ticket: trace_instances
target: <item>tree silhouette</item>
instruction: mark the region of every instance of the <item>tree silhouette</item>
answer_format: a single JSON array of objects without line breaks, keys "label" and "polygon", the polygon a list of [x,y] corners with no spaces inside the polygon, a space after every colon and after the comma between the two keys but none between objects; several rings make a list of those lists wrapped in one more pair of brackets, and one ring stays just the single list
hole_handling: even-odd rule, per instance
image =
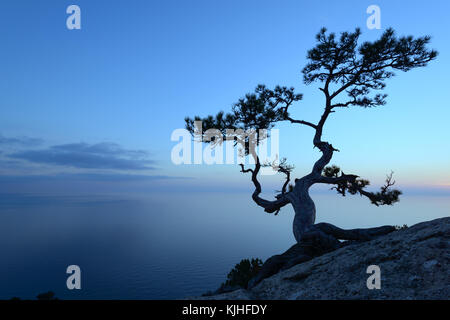
[{"label": "tree silhouette", "polygon": [[[322,140],[323,129],[329,116],[338,110],[356,106],[365,108],[385,105],[386,95],[375,92],[384,89],[386,80],[394,75],[393,70],[408,71],[414,68],[426,66],[428,62],[436,58],[438,52],[425,48],[430,40],[429,36],[415,38],[411,36],[405,37],[397,37],[392,29],[387,29],[378,40],[357,45],[361,33],[358,28],[353,32],[342,32],[339,37],[323,28],[316,36],[317,43],[307,54],[308,63],[302,71],[304,84],[308,85],[314,82],[321,83],[320,89],[324,97],[323,112],[318,122],[311,122],[292,118],[289,112],[294,103],[302,99],[302,94],[295,93],[294,88],[276,86],[273,90],[259,84],[254,93],[248,94],[234,105],[231,113],[220,112],[215,116],[186,118],[186,127],[194,137],[214,146],[220,145],[224,140],[233,140],[240,150],[253,158],[255,164],[253,168],[245,168],[244,164],[240,164],[242,173],[250,173],[255,189],[252,196],[254,202],[267,212],[277,214],[283,206],[291,204],[295,212],[293,224],[293,232],[297,242],[313,237],[334,241],[338,239],[353,240],[367,240],[374,236],[393,231],[392,227],[383,227],[364,229],[343,230],[327,223],[315,224],[316,211],[314,203],[309,194],[310,187],[315,184],[330,184],[340,195],[359,194],[366,197],[375,205],[390,205],[398,201],[401,191],[392,188],[395,182],[392,178],[392,173],[388,175],[385,185],[377,192],[366,191],[369,182],[355,174],[345,174],[338,166],[327,166],[331,160],[334,152],[338,151],[331,143]],[[265,162],[257,157],[256,146],[269,136],[259,130],[273,128],[277,122],[288,121],[293,124],[310,127],[313,132],[313,145],[320,150],[321,156],[315,163],[310,173],[295,181],[294,185],[289,185],[290,177],[293,167],[283,158],[278,165]],[[261,185],[258,179],[261,167],[271,166],[287,177],[280,192],[273,201],[261,198]],[[202,121],[202,131],[196,130],[195,121]]]}]

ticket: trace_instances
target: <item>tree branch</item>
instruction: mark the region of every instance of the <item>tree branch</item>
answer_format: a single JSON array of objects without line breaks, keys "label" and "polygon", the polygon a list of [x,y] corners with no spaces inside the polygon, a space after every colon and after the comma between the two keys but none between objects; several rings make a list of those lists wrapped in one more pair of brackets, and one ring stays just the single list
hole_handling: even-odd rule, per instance
[{"label": "tree branch", "polygon": [[399,201],[399,196],[401,195],[401,191],[390,188],[396,183],[393,179],[393,171],[388,175],[383,186],[381,187],[380,191],[375,193],[364,190],[367,185],[369,185],[369,181],[361,179],[356,175],[350,174],[344,174],[343,171],[339,177],[338,175],[340,168],[333,166],[335,167],[328,167],[328,170],[324,171],[325,174],[315,180],[316,183],[334,184],[336,186],[332,188],[345,197],[346,192],[353,194],[359,193],[360,195],[365,196],[371,200],[372,204],[377,206],[382,205],[390,205]]},{"label": "tree branch", "polygon": [[259,196],[262,191],[260,182],[258,180],[258,174],[261,168],[261,164],[259,158],[256,154],[255,149],[250,150],[250,154],[254,157],[255,163],[255,169],[245,169],[244,164],[240,164],[241,168],[241,172],[245,173],[252,172],[252,181],[255,187],[255,189],[252,195],[252,198],[257,205],[264,208],[265,212],[272,213],[276,212],[276,215],[281,208],[290,203],[289,199],[283,194],[278,197],[277,196],[277,200],[271,201],[264,199]]}]

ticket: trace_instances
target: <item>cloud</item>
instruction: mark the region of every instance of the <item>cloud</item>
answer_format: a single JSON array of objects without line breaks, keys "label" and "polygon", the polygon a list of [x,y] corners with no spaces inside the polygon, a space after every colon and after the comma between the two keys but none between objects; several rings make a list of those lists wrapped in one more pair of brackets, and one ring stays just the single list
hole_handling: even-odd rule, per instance
[{"label": "cloud", "polygon": [[19,146],[34,146],[39,145],[43,143],[42,139],[26,137],[27,136],[17,137],[4,137],[4,136],[0,134],[0,146],[14,146],[12,145]]},{"label": "cloud", "polygon": [[140,159],[148,157],[148,152],[140,150],[128,150],[124,149],[119,145],[115,143],[104,142],[91,145],[84,143],[76,143],[53,146],[52,149],[62,151],[83,153],[105,155],[120,156],[126,156],[135,159]]},{"label": "cloud", "polygon": [[116,143],[104,143],[95,144],[79,143],[66,144],[53,146],[49,148],[41,150],[32,150],[16,152],[8,155],[9,158],[18,159],[40,164],[55,165],[85,169],[104,169],[127,170],[151,170],[156,168],[152,166],[155,162],[149,158],[149,154],[141,150],[128,150],[123,148]]}]

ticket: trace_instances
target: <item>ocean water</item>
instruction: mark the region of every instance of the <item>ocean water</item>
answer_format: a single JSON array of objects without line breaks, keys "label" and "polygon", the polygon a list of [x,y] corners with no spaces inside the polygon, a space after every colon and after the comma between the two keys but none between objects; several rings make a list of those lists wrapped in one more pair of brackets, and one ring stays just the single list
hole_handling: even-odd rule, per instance
[{"label": "ocean water", "polygon": [[[277,216],[269,215],[252,203],[248,194],[206,192],[202,193],[154,193],[138,196],[112,194],[106,195],[49,196],[34,194],[0,194],[0,299],[8,299],[12,297],[33,298],[39,293],[53,291],[61,299],[175,299],[198,295],[217,288],[226,278],[228,271],[243,258],[259,257],[264,260],[274,254],[281,253],[294,243],[291,227],[293,215],[292,209],[287,207]],[[317,222],[326,221],[345,228],[378,226],[383,224],[408,225],[450,215],[450,200],[448,196],[403,196],[401,202],[395,206],[375,207],[366,200],[357,196],[343,198],[333,194],[314,194],[317,210]],[[81,290],[67,290],[66,285],[66,267],[73,264],[81,267]]]}]

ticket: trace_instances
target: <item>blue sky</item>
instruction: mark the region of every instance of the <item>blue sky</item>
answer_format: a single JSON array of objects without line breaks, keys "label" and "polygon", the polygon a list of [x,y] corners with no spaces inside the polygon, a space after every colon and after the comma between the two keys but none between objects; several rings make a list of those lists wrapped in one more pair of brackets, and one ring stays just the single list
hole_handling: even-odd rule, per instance
[{"label": "blue sky", "polygon": [[[374,40],[388,27],[393,27],[399,35],[432,35],[431,47],[439,51],[439,57],[427,67],[406,73],[398,72],[396,77],[387,81],[387,105],[378,108],[341,110],[331,116],[323,135],[341,151],[332,160],[347,172],[356,173],[379,184],[390,170],[394,170],[399,184],[408,187],[444,188],[450,186],[448,119],[450,115],[450,106],[446,95],[450,61],[448,1],[234,1],[104,1],[62,0],[28,1],[3,1],[0,5],[0,25],[2,74],[0,81],[0,155],[2,176],[55,175],[80,175],[92,182],[105,181],[99,175],[126,177],[149,176],[149,180],[162,186],[173,184],[199,187],[225,185],[238,187],[251,182],[234,166],[174,166],[170,160],[170,152],[175,143],[169,140],[172,130],[184,127],[184,116],[204,115],[229,110],[232,104],[259,84],[293,86],[305,96],[292,111],[294,116],[316,122],[323,109],[323,98],[316,85],[306,86],[302,83],[301,70],[306,62],[306,51],[314,45],[314,36],[323,25],[333,32],[349,31],[361,26],[364,40]],[[280,130],[280,153],[296,165],[295,175],[307,173],[319,155],[312,147],[311,128],[300,128],[282,124]],[[75,3],[81,7],[82,30],[66,29],[66,7]],[[368,30],[366,8],[373,3],[381,7],[381,30]],[[14,190],[20,191],[23,185],[19,184]]]}]

